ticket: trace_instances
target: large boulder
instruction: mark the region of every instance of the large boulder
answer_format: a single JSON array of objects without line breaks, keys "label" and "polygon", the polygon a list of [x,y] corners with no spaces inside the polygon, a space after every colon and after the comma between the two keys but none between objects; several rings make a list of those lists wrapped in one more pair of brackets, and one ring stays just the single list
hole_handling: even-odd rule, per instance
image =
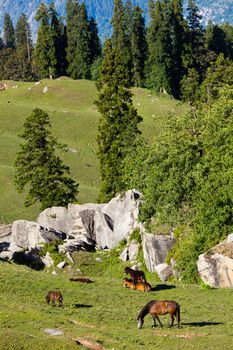
[{"label": "large boulder", "polygon": [[102,212],[112,219],[113,225],[113,230],[114,234],[112,244],[111,242],[112,247],[116,246],[123,238],[128,238],[131,232],[137,227],[138,223],[139,207],[141,203],[141,199],[142,194],[136,190],[129,190],[123,195],[119,195],[113,199],[103,207]]},{"label": "large boulder", "polygon": [[123,195],[119,195],[106,204],[92,204],[92,203],[81,205],[76,204],[68,206],[68,212],[73,221],[68,231],[68,237],[64,243],[64,244],[59,247],[60,251],[72,251],[82,249],[92,250],[96,246],[102,249],[106,248],[110,249],[114,247],[124,238],[128,238],[128,237],[137,224],[141,193],[135,190],[129,190]]},{"label": "large boulder", "polygon": [[54,228],[50,229],[42,226],[38,223],[24,220],[18,220],[13,222],[12,227],[12,244],[23,249],[29,250],[36,247],[41,244],[45,243],[49,243],[55,240],[64,239],[66,238],[66,235],[60,231],[56,231]]},{"label": "large boulder", "polygon": [[[233,243],[230,238],[225,242],[221,243],[213,248],[209,251],[205,253],[200,255],[197,262],[197,266],[199,274],[203,282],[213,287],[221,287],[219,288],[228,287],[233,287]],[[230,241],[230,243],[227,243],[227,241]]]},{"label": "large boulder", "polygon": [[68,233],[68,232],[74,221],[73,217],[71,215],[67,209],[68,208],[62,207],[53,207],[45,209],[42,213],[41,212],[37,219],[37,223],[44,227],[48,228],[48,229],[52,228],[58,231],[65,232],[63,233]]},{"label": "large boulder", "polygon": [[168,253],[174,245],[175,241],[172,234],[157,235],[145,232],[142,235],[142,242],[144,259],[148,270],[151,272],[155,272],[156,270],[156,266],[165,262],[166,257]]},{"label": "large boulder", "polygon": [[155,266],[155,270],[157,273],[159,277],[162,281],[167,281],[172,275],[173,277],[173,271],[172,266],[171,266],[166,263],[162,263]]}]

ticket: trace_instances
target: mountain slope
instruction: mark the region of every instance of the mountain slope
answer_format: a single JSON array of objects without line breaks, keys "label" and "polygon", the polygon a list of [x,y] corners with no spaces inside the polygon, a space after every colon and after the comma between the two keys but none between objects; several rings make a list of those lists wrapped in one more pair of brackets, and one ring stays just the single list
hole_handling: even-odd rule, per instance
[{"label": "mountain slope", "polygon": [[[203,23],[207,24],[209,20],[218,23],[228,22],[233,24],[233,0],[216,0],[218,1],[210,0],[205,1],[203,0],[196,0],[197,4],[203,17]],[[9,13],[13,20],[14,24],[22,13],[25,13],[29,19],[30,24],[32,28],[33,36],[35,39],[36,29],[36,23],[34,19],[35,13],[41,1],[37,0],[21,0],[17,1],[7,0],[0,0],[0,31],[2,30],[4,13]],[[102,41],[108,37],[111,30],[111,24],[110,24],[113,11],[113,0],[84,0],[85,4],[86,4],[89,16],[93,16],[97,22]],[[133,5],[138,4],[143,10],[147,23],[149,19],[148,10],[148,0],[132,0]],[[55,4],[59,14],[65,16],[65,7],[66,1],[62,0],[54,0]],[[48,5],[53,1],[51,0],[44,0],[43,2]],[[187,5],[187,0],[184,0],[184,11]]]}]

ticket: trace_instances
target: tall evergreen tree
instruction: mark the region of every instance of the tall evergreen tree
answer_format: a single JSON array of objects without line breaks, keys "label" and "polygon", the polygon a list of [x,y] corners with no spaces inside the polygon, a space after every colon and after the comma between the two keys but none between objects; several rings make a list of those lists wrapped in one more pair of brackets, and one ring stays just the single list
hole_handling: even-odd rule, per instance
[{"label": "tall evergreen tree", "polygon": [[92,16],[89,22],[90,40],[90,53],[91,63],[93,63],[101,54],[101,43],[99,38],[97,25],[96,22]]},{"label": "tall evergreen tree", "polygon": [[51,30],[53,37],[54,44],[55,50],[55,54],[57,63],[56,70],[56,75],[64,75],[66,72],[66,44],[65,35],[64,31],[65,31],[64,25],[61,19],[62,18],[59,18],[55,7],[54,2],[52,2],[49,8],[50,16],[50,22]]},{"label": "tall evergreen tree", "polygon": [[182,62],[181,57],[183,44],[182,33],[183,29],[182,16],[182,9],[181,2],[169,0],[170,1],[159,1],[153,6],[151,2],[151,10],[154,11],[148,32],[149,57],[147,67],[147,86],[158,91],[164,90],[178,98],[179,96],[179,82],[182,69]]},{"label": "tall evergreen tree", "polygon": [[[131,82],[131,73],[132,65],[131,54],[130,33],[131,30],[126,31],[126,18],[129,18],[130,14],[130,3],[128,2],[127,17],[125,13],[125,8],[123,5],[122,0],[114,0],[114,11],[112,19],[112,25],[113,29],[112,40],[113,47],[115,48],[118,53],[119,57],[122,61],[122,64],[126,67],[128,74],[128,78]],[[133,24],[127,23],[128,29]]]},{"label": "tall evergreen tree", "polygon": [[26,120],[24,124],[24,130],[21,136],[24,141],[20,146],[21,148],[17,155],[15,163],[16,170],[15,173],[15,182],[18,190],[21,192],[26,188],[28,192],[26,198],[25,205],[29,206],[38,201],[40,202],[42,209],[53,206],[65,206],[70,202],[75,201],[78,190],[78,184],[66,175],[69,171],[69,167],[65,166],[56,153],[60,149],[64,150],[64,145],[59,144],[56,138],[54,138],[50,130],[51,126],[48,114],[40,109],[35,109],[31,115]]},{"label": "tall evergreen tree", "polygon": [[88,19],[86,7],[84,3],[83,3],[79,6],[79,10],[77,18],[77,47],[75,53],[76,69],[76,79],[89,79],[90,77],[91,55],[91,36]]},{"label": "tall evergreen tree", "polygon": [[50,13],[48,7],[42,2],[37,11],[35,19],[39,22],[39,27],[37,35],[37,40],[35,48],[33,58],[34,56],[34,65],[40,77],[44,78],[49,76],[52,77],[57,75],[57,66],[58,64],[56,54],[56,49],[54,43],[54,33],[50,25]]},{"label": "tall evergreen tree", "polygon": [[132,56],[132,66],[133,64],[132,73],[132,81],[134,86],[142,87],[144,84],[144,75],[145,63],[147,56],[147,49],[146,34],[145,23],[144,19],[142,15],[142,11],[140,7],[136,6],[133,11],[133,17],[131,38]]},{"label": "tall evergreen tree", "polygon": [[126,156],[135,144],[139,132],[138,125],[142,119],[138,114],[132,103],[132,95],[127,74],[127,70],[122,63],[121,57],[119,57],[117,49],[112,47],[111,41],[107,39],[105,47],[103,63],[100,78],[98,85],[99,92],[97,105],[100,116],[98,128],[98,156],[100,163],[100,171],[102,180],[99,198],[102,201],[106,201],[112,198],[118,192],[124,189],[122,176],[123,162]]},{"label": "tall evergreen tree", "polygon": [[15,36],[16,48],[18,59],[21,62],[18,66],[20,73],[21,79],[25,80],[29,80],[31,79],[33,74],[32,71],[31,59],[32,57],[33,45],[31,37],[31,33],[29,25],[25,14],[22,14],[19,18],[17,24],[16,23]]},{"label": "tall evergreen tree", "polygon": [[4,24],[3,33],[4,31],[3,37],[5,45],[8,48],[15,48],[15,36],[14,29],[10,15],[7,12],[4,16]]},{"label": "tall evergreen tree", "polygon": [[66,24],[67,42],[66,57],[68,66],[67,69],[69,76],[75,79],[77,77],[76,70],[77,63],[74,58],[76,53],[77,43],[77,30],[79,6],[79,4],[77,0],[68,0],[66,6]]},{"label": "tall evergreen tree", "polygon": [[84,3],[79,5],[77,0],[74,1],[70,0],[67,3],[67,48],[68,74],[74,79],[78,79],[83,78],[87,79],[90,78],[90,67],[92,62],[91,55],[91,35],[87,13],[86,7]]}]

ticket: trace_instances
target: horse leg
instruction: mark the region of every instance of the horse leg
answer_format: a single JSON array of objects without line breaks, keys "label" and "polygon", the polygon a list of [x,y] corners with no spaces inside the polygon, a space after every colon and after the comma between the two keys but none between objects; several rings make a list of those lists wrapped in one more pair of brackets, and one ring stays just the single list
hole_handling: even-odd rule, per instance
[{"label": "horse leg", "polygon": [[154,315],[153,318],[154,323],[152,327],[156,327],[157,326],[156,323],[156,317]]},{"label": "horse leg", "polygon": [[173,327],[174,321],[174,314],[170,314],[171,318],[171,322],[170,327]]},{"label": "horse leg", "polygon": [[133,290],[136,290],[136,286],[137,282],[134,278],[133,280]]},{"label": "horse leg", "polygon": [[161,328],[163,328],[163,326],[158,316],[159,315],[155,315],[155,317],[158,321],[160,325]]}]

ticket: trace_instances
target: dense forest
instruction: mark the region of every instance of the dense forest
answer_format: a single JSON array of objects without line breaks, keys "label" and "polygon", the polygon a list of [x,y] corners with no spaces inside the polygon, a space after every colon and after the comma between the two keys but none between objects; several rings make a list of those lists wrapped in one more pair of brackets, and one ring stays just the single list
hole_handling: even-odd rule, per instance
[{"label": "dense forest", "polygon": [[[151,232],[173,232],[177,239],[177,243],[170,254],[169,258],[174,257],[185,281],[197,281],[196,262],[198,255],[211,247],[233,230],[233,171],[233,27],[229,24],[218,25],[210,23],[204,29],[195,0],[188,0],[187,19],[183,17],[184,9],[180,0],[159,1],[149,0],[150,22],[146,28],[141,7],[132,5],[130,0],[123,4],[121,0],[114,0],[114,13],[112,19],[113,34],[102,46],[98,35],[97,24],[93,18],[88,18],[85,4],[74,0],[68,0],[66,6],[66,21],[59,17],[53,3],[48,7],[42,3],[35,14],[39,25],[36,44],[32,44],[30,29],[26,17],[23,13],[14,29],[10,16],[6,14],[4,20],[4,36],[0,44],[0,79],[31,80],[66,75],[74,79],[91,79],[96,81],[99,94],[96,103],[100,115],[97,139],[102,184],[100,190],[99,201],[107,201],[116,194],[130,188],[136,188],[144,194],[144,202],[141,208],[141,218]],[[178,116],[164,114],[163,129],[157,137],[149,142],[141,137],[140,128],[141,118],[133,105],[131,88],[134,86],[146,88],[189,103],[190,107],[188,114]]]}]

